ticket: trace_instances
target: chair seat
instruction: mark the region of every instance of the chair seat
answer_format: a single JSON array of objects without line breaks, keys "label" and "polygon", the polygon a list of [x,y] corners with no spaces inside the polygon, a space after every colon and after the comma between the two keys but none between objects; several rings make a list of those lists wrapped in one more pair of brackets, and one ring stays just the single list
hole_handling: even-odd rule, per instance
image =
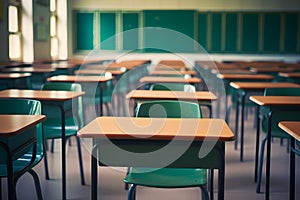
[{"label": "chair seat", "polygon": [[133,184],[151,187],[164,188],[192,187],[196,187],[200,185],[203,185],[207,183],[206,173],[206,169],[193,169],[171,168],[164,168],[155,170],[154,172],[152,168],[138,168],[134,167],[124,179],[124,183]]},{"label": "chair seat", "polygon": [[[60,138],[62,137],[61,132],[61,124],[60,119],[48,119],[44,122],[43,126],[44,126],[45,139],[53,139]],[[65,122],[65,133],[67,137],[76,135],[78,129],[79,129],[78,125],[74,123],[74,119],[72,118],[67,118]]]}]

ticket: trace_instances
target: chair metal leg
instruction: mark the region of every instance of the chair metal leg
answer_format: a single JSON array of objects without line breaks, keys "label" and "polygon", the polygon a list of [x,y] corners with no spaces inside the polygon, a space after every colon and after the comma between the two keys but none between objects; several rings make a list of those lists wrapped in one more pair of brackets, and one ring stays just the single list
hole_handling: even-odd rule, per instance
[{"label": "chair metal leg", "polygon": [[214,198],[214,169],[209,169],[209,186],[210,196],[211,200],[215,199]]},{"label": "chair metal leg", "polygon": [[83,167],[82,158],[81,145],[80,140],[76,135],[75,138],[76,136],[77,146],[78,154],[79,164],[81,179],[81,185],[85,185],[84,171]]},{"label": "chair metal leg", "polygon": [[132,184],[129,189],[128,192],[128,200],[135,200],[136,198],[136,186],[138,185]]},{"label": "chair metal leg", "polygon": [[35,185],[36,189],[37,196],[39,200],[42,200],[43,198],[41,189],[40,184],[39,178],[35,171],[32,169],[31,168],[28,172],[31,174],[34,180]]},{"label": "chair metal leg", "polygon": [[264,152],[265,144],[267,140],[267,136],[265,136],[262,141],[261,146],[260,160],[259,162],[258,171],[257,178],[256,193],[260,193],[260,190],[262,175],[263,161],[264,157]]},{"label": "chair metal leg", "polygon": [[[49,173],[48,162],[47,156],[47,152],[45,150],[44,155],[44,160],[43,158],[44,162],[44,166],[45,174],[45,179],[48,180],[50,179]],[[45,147],[46,142],[45,140],[44,145]]]},{"label": "chair metal leg", "polygon": [[55,140],[53,138],[51,141],[51,145],[50,152],[53,153],[54,153],[54,146]]},{"label": "chair metal leg", "polygon": [[209,197],[206,185],[201,185],[203,186],[199,186],[201,190],[201,194],[202,200],[209,200]]},{"label": "chair metal leg", "polygon": [[0,200],[2,200],[2,178],[0,176]]}]

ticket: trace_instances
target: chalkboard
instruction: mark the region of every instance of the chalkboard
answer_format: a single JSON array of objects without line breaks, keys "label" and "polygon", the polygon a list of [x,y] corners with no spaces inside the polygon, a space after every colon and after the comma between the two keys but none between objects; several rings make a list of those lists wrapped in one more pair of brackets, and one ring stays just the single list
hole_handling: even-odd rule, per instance
[{"label": "chalkboard", "polygon": [[284,27],[284,39],[283,37],[284,43],[284,50],[289,53],[295,53],[297,50],[297,44],[299,39],[300,39],[298,35],[299,31],[298,29],[299,25],[299,20],[298,22],[299,14],[297,13],[287,13],[285,14]]},{"label": "chalkboard", "polygon": [[238,14],[236,13],[226,13],[225,16],[225,51],[228,52],[236,52],[237,50],[237,46],[238,36],[237,38],[238,28],[237,20]]},{"label": "chalkboard", "polygon": [[100,35],[100,39],[101,45],[100,43],[100,48],[104,50],[115,50],[116,48],[116,36],[115,38],[116,30],[116,14],[114,13],[100,13]]},{"label": "chalkboard", "polygon": [[259,17],[258,13],[243,13],[242,16],[242,42],[241,47],[243,52],[248,53],[257,53],[259,49],[258,50],[259,38]]},{"label": "chalkboard", "polygon": [[211,28],[212,26],[211,33],[211,51],[214,52],[219,52],[221,51],[222,37],[222,17],[221,13],[212,13],[211,16],[211,23],[212,21]]},{"label": "chalkboard", "polygon": [[76,12],[75,16],[77,21],[76,25],[76,50],[92,50],[94,47],[94,34],[93,36],[94,28],[94,14],[92,13],[84,13]]},{"label": "chalkboard", "polygon": [[279,52],[280,48],[280,13],[265,13],[263,19],[264,19],[263,22],[264,26],[263,27],[263,51],[272,53],[275,52]]},{"label": "chalkboard", "polygon": [[122,17],[123,21],[123,50],[134,50],[138,49],[139,41],[140,37],[138,27],[139,29],[139,14],[137,13],[123,13]]},{"label": "chalkboard", "polygon": [[[151,31],[144,33],[144,46],[147,47],[146,51],[150,51],[151,52],[155,51],[162,52],[166,51],[177,52],[194,52],[194,36],[195,12],[197,11],[191,10],[143,10],[144,16],[144,27],[153,27],[157,28],[157,32],[153,32]],[[185,37],[184,42],[180,37]],[[153,46],[154,48],[147,48]],[[167,32],[169,34],[163,34]],[[164,29],[168,30],[163,31]]]},{"label": "chalkboard", "polygon": [[198,43],[207,51],[208,46],[207,37],[207,26],[208,28],[207,21],[207,13],[199,13],[198,16]]}]

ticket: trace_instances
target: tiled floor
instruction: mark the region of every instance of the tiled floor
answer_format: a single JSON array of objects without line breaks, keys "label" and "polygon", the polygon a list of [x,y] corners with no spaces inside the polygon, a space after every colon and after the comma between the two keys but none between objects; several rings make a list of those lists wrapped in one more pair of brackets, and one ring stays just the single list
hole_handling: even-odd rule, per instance
[{"label": "tiled floor", "polygon": [[[231,142],[226,145],[226,168],[225,199],[230,200],[242,200],[264,199],[264,193],[257,194],[255,191],[256,184],[254,182],[254,152],[255,130],[253,127],[253,118],[250,116],[246,123],[245,138],[245,151],[244,162],[239,162],[239,150],[234,150],[234,142]],[[271,183],[271,200],[278,200],[288,199],[288,190],[289,186],[288,181],[289,172],[288,168],[289,164],[289,158],[286,149],[286,141],[281,147],[279,140],[274,140],[272,144]],[[83,148],[84,158],[84,163],[86,182],[85,186],[80,185],[79,171],[77,159],[77,153],[75,145],[75,140],[73,140],[73,145],[67,149],[67,198],[75,200],[84,199],[90,199],[90,159],[89,152]],[[60,143],[56,142],[54,154],[48,152],[49,158],[49,164],[51,180],[46,181],[44,177],[44,167],[43,162],[38,165],[35,169],[39,175],[42,187],[43,195],[45,200],[55,200],[61,199],[61,182]],[[117,168],[101,167],[99,170],[99,199],[110,200],[126,199],[127,192],[124,189],[124,185],[121,181],[125,174],[124,168]],[[147,188],[138,188],[137,199],[147,200],[154,199],[201,199],[200,190],[196,188],[184,189],[173,189],[171,190]],[[36,199],[35,191],[33,182],[30,176],[26,174],[19,181],[17,187],[17,195],[19,200]],[[3,188],[2,190],[4,199],[6,199],[6,178],[2,182]],[[296,180],[300,184],[300,170],[298,170]],[[215,186],[215,200],[217,196],[217,186]],[[264,191],[264,179],[261,190]],[[297,157],[297,163],[300,164],[300,159]],[[298,199],[300,196],[300,191],[298,191]],[[233,122],[233,115],[230,121]],[[233,123],[230,124],[233,128]]]}]

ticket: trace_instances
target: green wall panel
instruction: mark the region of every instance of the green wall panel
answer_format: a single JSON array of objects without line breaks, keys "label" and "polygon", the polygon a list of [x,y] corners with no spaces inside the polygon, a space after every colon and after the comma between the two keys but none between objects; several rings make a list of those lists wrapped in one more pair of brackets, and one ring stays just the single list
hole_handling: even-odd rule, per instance
[{"label": "green wall panel", "polygon": [[280,48],[280,13],[266,13],[265,15],[264,13],[263,28],[263,51],[266,52],[279,52]]},{"label": "green wall panel", "polygon": [[123,13],[123,36],[123,49],[126,50],[134,50],[138,49],[139,39],[140,39],[138,29],[137,29],[139,26],[139,14],[137,13]]},{"label": "green wall panel", "polygon": [[228,52],[236,52],[237,50],[237,43],[238,39],[237,35],[238,31],[238,26],[237,21],[238,15],[235,13],[226,13],[225,18],[225,51]]},{"label": "green wall panel", "polygon": [[211,23],[212,21],[211,27],[212,25],[211,34],[211,51],[214,52],[219,52],[221,51],[222,39],[222,14],[220,13],[212,13],[211,16]]},{"label": "green wall panel", "polygon": [[116,36],[115,38],[116,30],[116,14],[114,13],[100,13],[100,35],[101,49],[108,50],[115,50],[116,48]]},{"label": "green wall panel", "polygon": [[199,13],[198,16],[198,43],[207,51],[208,46],[207,37],[207,26],[208,28],[207,21],[207,13]]},{"label": "green wall panel", "polygon": [[94,47],[93,42],[94,44],[94,14],[92,13],[76,13],[76,38],[76,50],[92,50]]},{"label": "green wall panel", "polygon": [[[194,52],[194,32],[195,14],[195,10],[144,10],[144,26],[147,27],[163,28],[168,30],[159,29],[146,31],[144,34],[144,47],[153,47],[146,50],[149,51],[155,51],[162,52],[166,51],[177,52]],[[185,37],[184,41],[179,38],[183,38]]]},{"label": "green wall panel", "polygon": [[288,52],[295,53],[297,50],[297,43],[299,39],[299,29],[298,31],[299,23],[298,18],[299,14],[295,13],[287,13],[286,15],[285,13],[284,28],[284,48],[286,52]]},{"label": "green wall panel", "polygon": [[259,17],[258,13],[243,13],[242,16],[242,40],[241,49],[242,47],[242,52],[249,53],[257,53],[259,49],[258,47],[259,41]]}]

